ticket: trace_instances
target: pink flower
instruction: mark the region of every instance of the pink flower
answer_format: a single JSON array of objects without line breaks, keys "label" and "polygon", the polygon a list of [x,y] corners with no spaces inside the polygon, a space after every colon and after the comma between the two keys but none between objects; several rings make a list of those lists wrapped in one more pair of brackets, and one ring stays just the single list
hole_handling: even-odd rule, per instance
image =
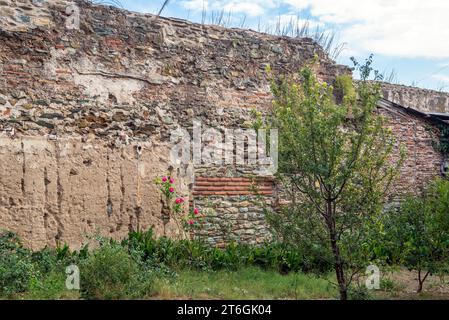
[{"label": "pink flower", "polygon": [[180,204],[184,202],[184,199],[182,198],[177,198],[175,201],[176,204]]},{"label": "pink flower", "polygon": [[167,177],[163,177],[162,180],[162,182],[166,182],[167,181]]},{"label": "pink flower", "polygon": [[199,214],[199,211],[196,207],[194,210],[194,214],[197,215]]},{"label": "pink flower", "polygon": [[171,185],[172,184],[174,183],[174,179],[172,178],[171,177],[169,181]]},{"label": "pink flower", "polygon": [[173,193],[174,192],[174,188],[172,187],[170,187],[169,190],[170,193]]},{"label": "pink flower", "polygon": [[191,225],[195,224],[194,223],[194,221],[193,220],[189,220],[188,224]]}]

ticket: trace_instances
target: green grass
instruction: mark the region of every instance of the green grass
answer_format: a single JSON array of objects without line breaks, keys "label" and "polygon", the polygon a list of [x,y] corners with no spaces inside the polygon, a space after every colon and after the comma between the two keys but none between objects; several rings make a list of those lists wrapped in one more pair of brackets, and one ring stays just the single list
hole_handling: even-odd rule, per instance
[{"label": "green grass", "polygon": [[27,300],[75,300],[80,299],[80,295],[79,291],[75,290],[70,290],[66,289],[65,285],[65,281],[66,277],[65,273],[61,270],[60,272],[54,271],[49,274],[45,277],[39,281],[33,281],[30,283],[29,290],[25,292],[17,293],[13,295],[0,297],[0,299]]},{"label": "green grass", "polygon": [[[175,276],[161,275],[156,277],[151,295],[138,295],[124,298],[147,299],[191,299],[195,300],[204,299],[243,300],[241,299],[256,300],[280,299],[285,300],[307,300],[338,299],[337,289],[327,280],[334,280],[333,274],[323,279],[310,274],[292,273],[283,276],[276,271],[269,271],[254,267],[240,269],[236,271],[199,271],[186,269],[178,270]],[[62,271],[51,273],[41,281],[32,283],[28,291],[7,297],[0,297],[0,299],[14,299],[25,300],[29,299],[42,300],[61,300],[84,299],[78,291],[70,291],[65,288],[65,275]],[[394,274],[405,278],[400,282],[391,280],[380,283],[383,290],[372,292],[372,299],[408,299],[417,300],[440,299],[448,299],[448,294],[437,291],[429,291],[418,295],[405,289],[404,284],[413,280],[412,274],[403,271]],[[411,286],[415,285],[414,280]]]},{"label": "green grass", "polygon": [[162,278],[157,280],[155,284],[155,289],[156,295],[152,298],[163,299],[247,299],[253,300],[256,299],[334,299],[337,295],[335,288],[325,279],[321,279],[313,276],[299,273],[295,274],[282,275],[275,271],[264,271],[258,268],[246,268],[238,271],[232,271],[202,272],[191,270],[184,270],[180,271],[175,279]]},{"label": "green grass", "polygon": [[[158,276],[155,281],[151,295],[130,297],[136,299],[224,299],[239,300],[244,299],[255,300],[282,299],[286,300],[291,299],[337,299],[337,292],[334,286],[326,279],[301,273],[291,273],[283,276],[276,271],[268,271],[255,267],[251,267],[235,271],[200,271],[185,269],[177,271],[176,276]],[[65,274],[61,272],[53,272],[41,281],[32,283],[28,291],[8,297],[1,297],[0,299],[39,300],[63,300],[82,299],[80,292],[67,290],[65,286]]]},{"label": "green grass", "polygon": [[[83,299],[230,299],[234,300],[295,299],[301,300],[334,299],[338,297],[336,287],[329,282],[335,280],[327,265],[323,266],[316,263],[305,264],[301,254],[291,248],[280,245],[268,245],[263,248],[231,245],[224,250],[207,248],[198,243],[182,241],[176,242],[166,239],[155,240],[150,231],[143,234],[131,234],[129,240],[119,243],[106,240],[95,250],[87,251],[87,247],[77,252],[66,247],[54,249],[46,248],[35,253],[24,247],[17,236],[11,232],[0,233],[0,299],[34,299],[38,300]],[[354,299],[447,299],[449,295],[449,283],[443,277],[431,276],[427,279],[424,293],[416,295],[416,272],[411,272],[404,268],[397,268],[382,278],[380,291],[368,292],[359,289],[351,291],[350,297]],[[66,267],[70,264],[79,265],[81,292],[66,289]],[[315,273],[309,272],[310,266],[314,266],[313,270],[318,271],[327,276],[318,277]],[[292,270],[303,270],[296,273]]]},{"label": "green grass", "polygon": [[[236,300],[247,299],[251,300],[286,299],[334,299],[338,296],[335,287],[325,279],[300,273],[286,275],[282,275],[275,271],[265,271],[255,267],[234,271],[208,271],[180,270],[174,278],[159,277],[155,282],[151,296],[135,297],[139,299],[232,299]],[[70,291],[65,289],[65,275],[53,273],[41,283],[33,284],[28,292],[18,294],[9,298],[24,300],[30,299],[37,300],[59,299],[68,300],[82,298],[78,291]]]}]

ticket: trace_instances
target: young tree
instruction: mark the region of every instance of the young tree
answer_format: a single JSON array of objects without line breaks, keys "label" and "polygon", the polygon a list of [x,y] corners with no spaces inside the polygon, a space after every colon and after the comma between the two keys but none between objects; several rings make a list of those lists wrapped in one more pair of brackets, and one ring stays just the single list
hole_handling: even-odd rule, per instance
[{"label": "young tree", "polygon": [[289,202],[280,212],[268,214],[268,219],[274,230],[283,241],[307,247],[322,253],[322,257],[329,257],[334,267],[341,300],[348,299],[348,289],[356,275],[365,270],[371,254],[367,249],[366,243],[373,234],[368,225],[372,217],[381,211],[384,196],[392,179],[396,174],[399,163],[392,163],[390,157],[395,143],[390,130],[384,126],[384,119],[375,113],[380,94],[379,86],[373,82],[368,81],[371,71],[372,56],[362,65],[356,64],[363,80],[354,85],[350,76],[339,77],[336,83],[336,90],[330,85],[318,81],[311,68],[304,68],[299,74],[299,78],[282,77],[273,81],[272,90],[275,98],[271,126],[279,129],[279,177],[283,182]]},{"label": "young tree", "polygon": [[392,210],[384,216],[384,223],[385,237],[382,243],[384,247],[384,252],[388,252],[394,262],[402,264],[410,270],[415,270],[418,274],[418,284],[417,293],[421,293],[425,282],[429,275],[445,271],[447,272],[449,265],[449,181],[438,179],[429,185],[429,186],[421,197],[409,197],[404,201],[399,209]]}]

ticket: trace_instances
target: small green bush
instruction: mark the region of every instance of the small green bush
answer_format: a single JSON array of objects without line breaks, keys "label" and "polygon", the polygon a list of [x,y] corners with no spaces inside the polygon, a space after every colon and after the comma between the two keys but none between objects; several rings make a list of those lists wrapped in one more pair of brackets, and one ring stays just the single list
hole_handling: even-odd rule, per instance
[{"label": "small green bush", "polygon": [[428,185],[422,196],[410,196],[405,199],[399,208],[393,209],[385,214],[383,218],[383,238],[376,243],[379,251],[393,263],[402,265],[409,269],[417,272],[418,285],[416,292],[420,293],[423,289],[423,285],[428,276],[434,274],[447,274],[449,263],[449,181],[438,179]]},{"label": "small green bush", "polygon": [[370,291],[364,286],[351,286],[348,290],[348,296],[349,300],[371,300],[374,298],[373,297]]},{"label": "small green bush", "polygon": [[31,281],[29,289],[25,297],[29,299],[38,300],[62,299],[64,295],[67,291],[65,283],[66,277],[65,273],[61,270],[56,271],[51,271],[47,274],[45,274],[42,278]]},{"label": "small green bush", "polygon": [[46,274],[51,272],[56,269],[61,269],[62,262],[58,257],[56,253],[53,249],[47,247],[39,251],[33,252],[31,255],[31,259],[35,266],[38,271],[42,274]]},{"label": "small green bush", "polygon": [[151,273],[141,268],[138,264],[123,247],[113,244],[105,244],[98,249],[92,252],[90,256],[81,263],[80,270],[80,275],[81,297],[88,299],[125,299],[142,297],[151,293],[153,282],[153,277]]},{"label": "small green bush", "polygon": [[398,291],[398,286],[393,280],[386,278],[382,278],[380,282],[380,286],[381,290],[392,293]]},{"label": "small green bush", "polygon": [[18,236],[11,232],[2,232],[0,235],[0,295],[5,296],[10,296],[27,291],[30,285],[31,281],[37,277],[37,271],[31,259],[31,252],[23,247]]}]

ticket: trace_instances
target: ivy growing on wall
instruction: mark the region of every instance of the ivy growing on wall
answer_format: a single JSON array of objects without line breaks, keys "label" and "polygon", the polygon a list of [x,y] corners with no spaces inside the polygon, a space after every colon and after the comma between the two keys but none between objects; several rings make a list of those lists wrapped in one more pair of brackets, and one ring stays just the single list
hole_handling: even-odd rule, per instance
[{"label": "ivy growing on wall", "polygon": [[437,138],[436,139],[432,141],[432,143],[435,149],[442,153],[445,159],[441,166],[441,174],[448,179],[449,179],[449,125],[439,124],[441,125],[437,125],[438,131],[439,132],[434,131],[435,135]]},{"label": "ivy growing on wall", "polygon": [[433,142],[433,146],[440,152],[447,157],[448,155],[449,157],[449,125],[443,125],[441,124],[437,126],[438,130],[438,140],[434,140]]}]

